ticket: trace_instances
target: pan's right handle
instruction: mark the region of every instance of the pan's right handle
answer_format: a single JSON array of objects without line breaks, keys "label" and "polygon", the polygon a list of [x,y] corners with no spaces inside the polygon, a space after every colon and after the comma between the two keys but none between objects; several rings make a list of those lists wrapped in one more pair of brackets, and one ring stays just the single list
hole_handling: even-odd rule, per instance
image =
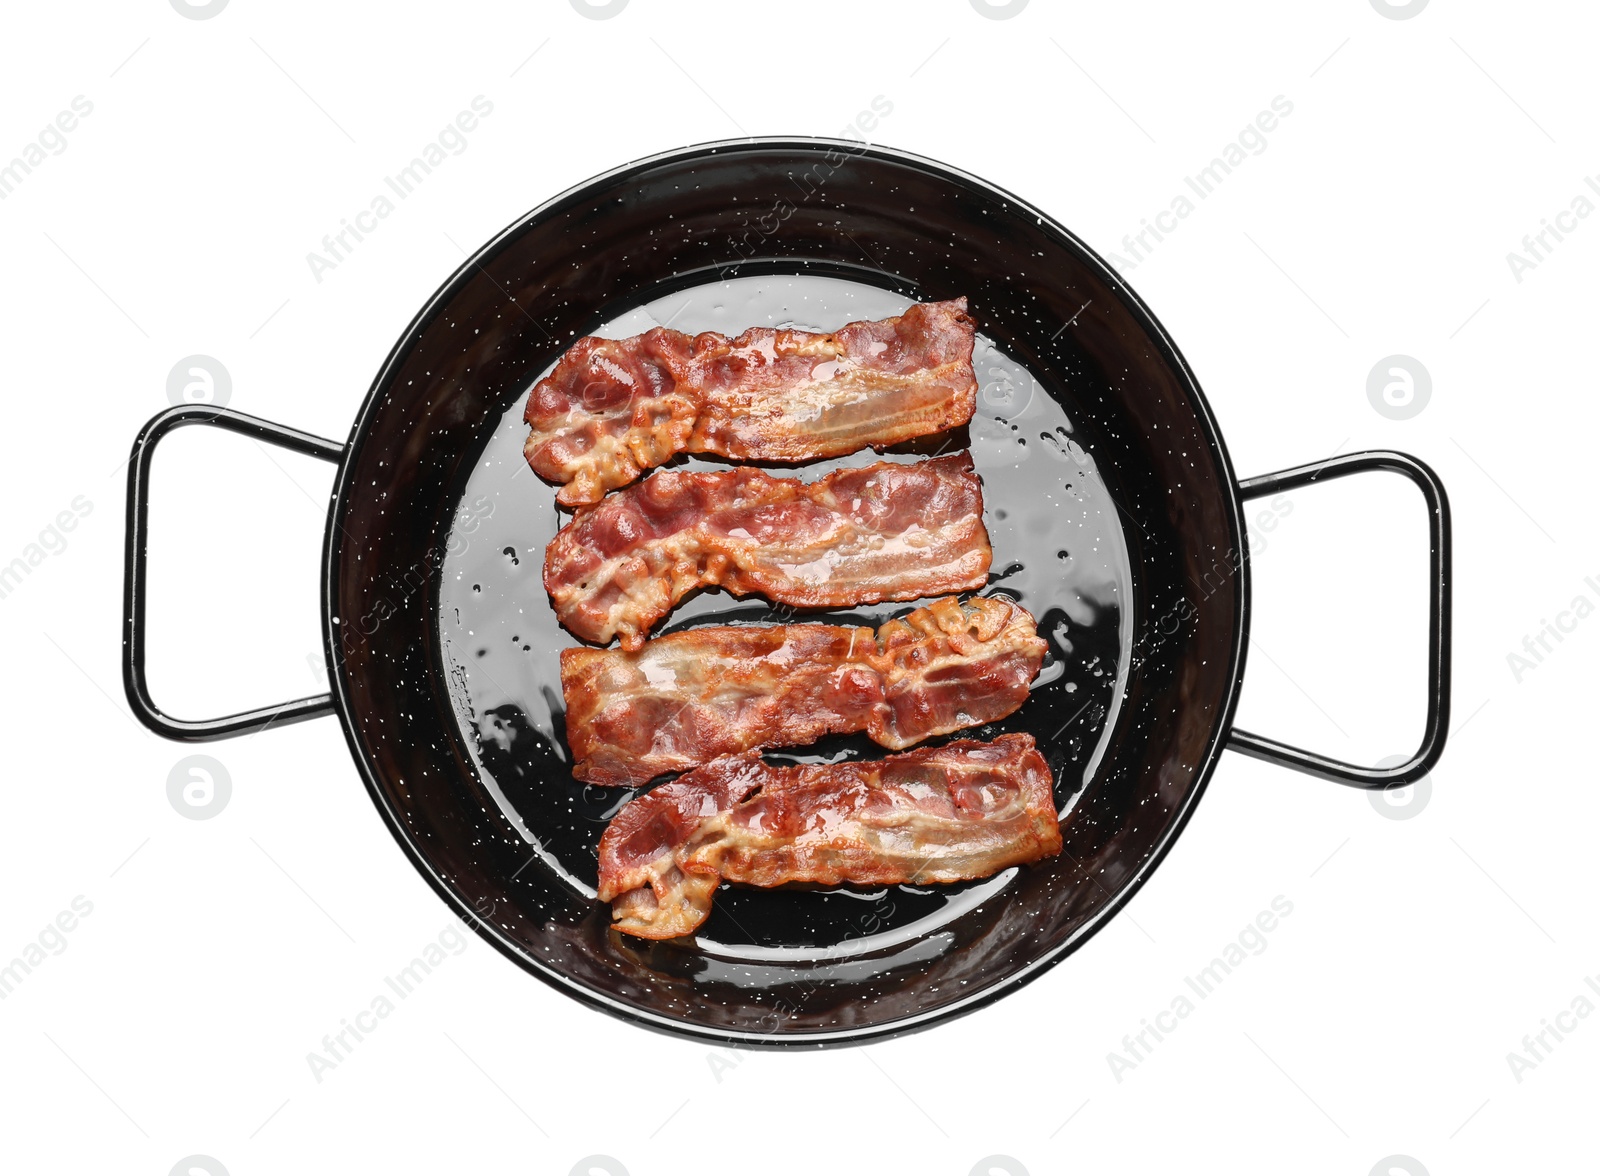
[{"label": "pan's right handle", "polygon": [[1447,735],[1450,699],[1451,569],[1451,530],[1448,497],[1436,473],[1419,459],[1396,451],[1370,451],[1336,457],[1240,482],[1239,495],[1245,501],[1359,473],[1386,471],[1406,476],[1421,491],[1428,508],[1430,555],[1429,568],[1428,695],[1423,739],[1417,751],[1405,762],[1389,767],[1368,767],[1350,764],[1234,727],[1227,746],[1239,752],[1335,782],[1362,789],[1392,789],[1416,782],[1429,772],[1443,753]]},{"label": "pan's right handle", "polygon": [[215,406],[181,406],[161,412],[147,423],[135,441],[129,465],[125,562],[123,669],[125,692],[134,714],[147,728],[169,739],[192,742],[215,740],[320,716],[334,711],[333,695],[327,693],[213,719],[189,720],[173,718],[162,711],[150,697],[145,670],[146,548],[148,528],[148,495],[151,464],[158,442],[175,428],[196,424],[216,427],[338,464],[346,452],[342,445],[278,424]]}]

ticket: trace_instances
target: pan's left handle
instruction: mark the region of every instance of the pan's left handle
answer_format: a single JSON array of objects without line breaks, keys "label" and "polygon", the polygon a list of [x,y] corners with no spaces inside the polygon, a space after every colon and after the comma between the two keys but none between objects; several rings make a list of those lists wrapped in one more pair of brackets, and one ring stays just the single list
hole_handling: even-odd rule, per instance
[{"label": "pan's left handle", "polygon": [[197,424],[219,428],[338,464],[344,457],[343,445],[275,423],[219,407],[207,406],[179,406],[160,413],[148,422],[135,440],[129,465],[125,562],[123,673],[126,695],[136,717],[149,729],[169,739],[194,742],[215,740],[320,716],[334,711],[333,695],[327,693],[213,719],[189,720],[173,718],[162,711],[151,698],[145,672],[146,548],[148,527],[148,494],[152,459],[159,441],[176,428]]}]

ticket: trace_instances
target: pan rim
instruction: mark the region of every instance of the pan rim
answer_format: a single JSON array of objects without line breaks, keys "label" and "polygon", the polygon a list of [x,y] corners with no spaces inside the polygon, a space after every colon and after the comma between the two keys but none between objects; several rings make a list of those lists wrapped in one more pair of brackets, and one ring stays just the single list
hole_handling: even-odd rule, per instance
[{"label": "pan rim", "polygon": [[[523,970],[587,1006],[659,1033],[727,1046],[780,1049],[862,1044],[906,1035],[981,1009],[1033,981],[1079,949],[1121,911],[1161,864],[1191,818],[1212,777],[1232,726],[1245,670],[1251,603],[1251,580],[1238,482],[1222,431],[1191,367],[1152,311],[1103,258],[1055,218],[1003,188],[954,166],[900,149],[829,137],[788,135],[712,140],[645,156],[586,179],[519,216],[464,261],[430,296],[385,356],[347,436],[325,527],[321,580],[323,635],[332,697],[347,744],[368,793],[406,857],[453,912]],[[711,155],[775,150],[844,151],[850,155],[921,169],[1010,204],[1092,265],[1146,329],[1151,343],[1179,377],[1218,463],[1232,550],[1246,553],[1240,561],[1227,686],[1194,778],[1164,835],[1111,899],[1084,924],[1037,959],[952,1002],[885,1022],[830,1030],[762,1033],[728,1029],[662,1016],[598,991],[539,961],[479,916],[420,850],[393,806],[358,738],[352,700],[346,686],[339,626],[334,611],[338,574],[339,523],[355,490],[353,476],[359,448],[404,356],[466,282],[531,224],[584,202],[592,192],[662,164],[688,162]]]}]

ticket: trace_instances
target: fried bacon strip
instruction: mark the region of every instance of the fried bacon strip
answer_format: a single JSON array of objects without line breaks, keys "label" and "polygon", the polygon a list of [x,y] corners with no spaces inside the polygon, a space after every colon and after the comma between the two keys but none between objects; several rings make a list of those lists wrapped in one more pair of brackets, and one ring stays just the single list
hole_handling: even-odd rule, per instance
[{"label": "fried bacon strip", "polygon": [[758,594],[797,607],[836,607],[934,596],[983,587],[993,554],[982,518],[982,491],[969,454],[962,453],[911,464],[880,462],[861,468],[836,470],[814,483],[776,478],[748,466],[723,472],[662,471],[580,512],[552,539],[545,552],[544,583],[561,624],[581,639],[603,645],[619,634],[624,649],[637,652],[650,628],[696,587],[719,586],[736,595]]},{"label": "fried bacon strip", "polygon": [[881,746],[900,751],[930,737],[1004,718],[1023,704],[1047,650],[1030,613],[1005,599],[948,597],[872,629],[814,624],[700,627],[649,641],[638,652],[569,647],[561,653],[562,688],[566,703],[566,729],[577,779],[602,785],[635,787],[663,773],[692,769],[721,756],[760,748],[808,745],[824,735],[864,731]]},{"label": "fried bacon strip", "polygon": [[769,888],[791,882],[870,885],[947,883],[981,877],[1058,853],[1062,845],[1049,768],[1029,735],[1013,733],[989,742],[963,740],[866,762],[778,767],[766,763],[754,752],[719,759],[629,802],[609,824],[599,844],[599,899],[613,903],[613,923],[619,930],[642,938],[663,939],[692,933],[708,916],[716,887],[724,880]]},{"label": "fried bacon strip", "polygon": [[873,322],[854,322],[830,334],[756,327],[732,339],[711,331],[694,337],[661,326],[623,341],[584,336],[531,391],[524,417],[531,430],[523,451],[530,465],[543,479],[562,484],[557,501],[568,507],[592,503],[681,452],[715,454],[740,461],[795,462],[844,455],[870,446],[879,448],[963,425],[971,419],[977,402],[973,367],[974,325],[963,299],[914,305],[901,316]]}]

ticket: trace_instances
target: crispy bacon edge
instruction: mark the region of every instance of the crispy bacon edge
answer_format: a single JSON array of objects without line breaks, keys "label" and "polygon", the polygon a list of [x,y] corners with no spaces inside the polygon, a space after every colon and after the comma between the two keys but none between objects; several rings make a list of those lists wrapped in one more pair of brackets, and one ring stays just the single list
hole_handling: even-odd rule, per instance
[{"label": "crispy bacon edge", "polygon": [[523,418],[530,428],[523,453],[536,474],[561,486],[557,500],[568,508],[592,503],[681,452],[714,454],[741,461],[800,462],[881,448],[965,425],[975,412],[977,384],[972,365],[975,329],[965,298],[914,305],[898,317],[851,323],[831,333],[755,327],[732,339],[712,331],[692,336],[662,326],[620,341],[588,336],[578,340],[529,394]]},{"label": "crispy bacon edge", "polygon": [[785,766],[769,765],[753,752],[721,759],[628,802],[607,827],[599,846],[599,900],[612,903],[615,929],[644,939],[668,939],[692,933],[708,918],[716,888],[724,880],[769,888],[791,882],[879,885],[948,883],[978,878],[1058,854],[1062,844],[1050,769],[1028,734],[1011,734],[989,742],[962,740],[865,762]]},{"label": "crispy bacon edge", "polygon": [[900,751],[925,739],[1004,718],[1024,704],[1047,649],[1031,613],[1005,598],[946,598],[872,629],[812,624],[769,626],[703,626],[649,641],[637,652],[570,647],[560,653],[566,729],[576,779],[605,786],[637,786],[663,774],[691,769],[722,756],[767,747],[802,746],[825,735],[864,731],[881,746]]}]

